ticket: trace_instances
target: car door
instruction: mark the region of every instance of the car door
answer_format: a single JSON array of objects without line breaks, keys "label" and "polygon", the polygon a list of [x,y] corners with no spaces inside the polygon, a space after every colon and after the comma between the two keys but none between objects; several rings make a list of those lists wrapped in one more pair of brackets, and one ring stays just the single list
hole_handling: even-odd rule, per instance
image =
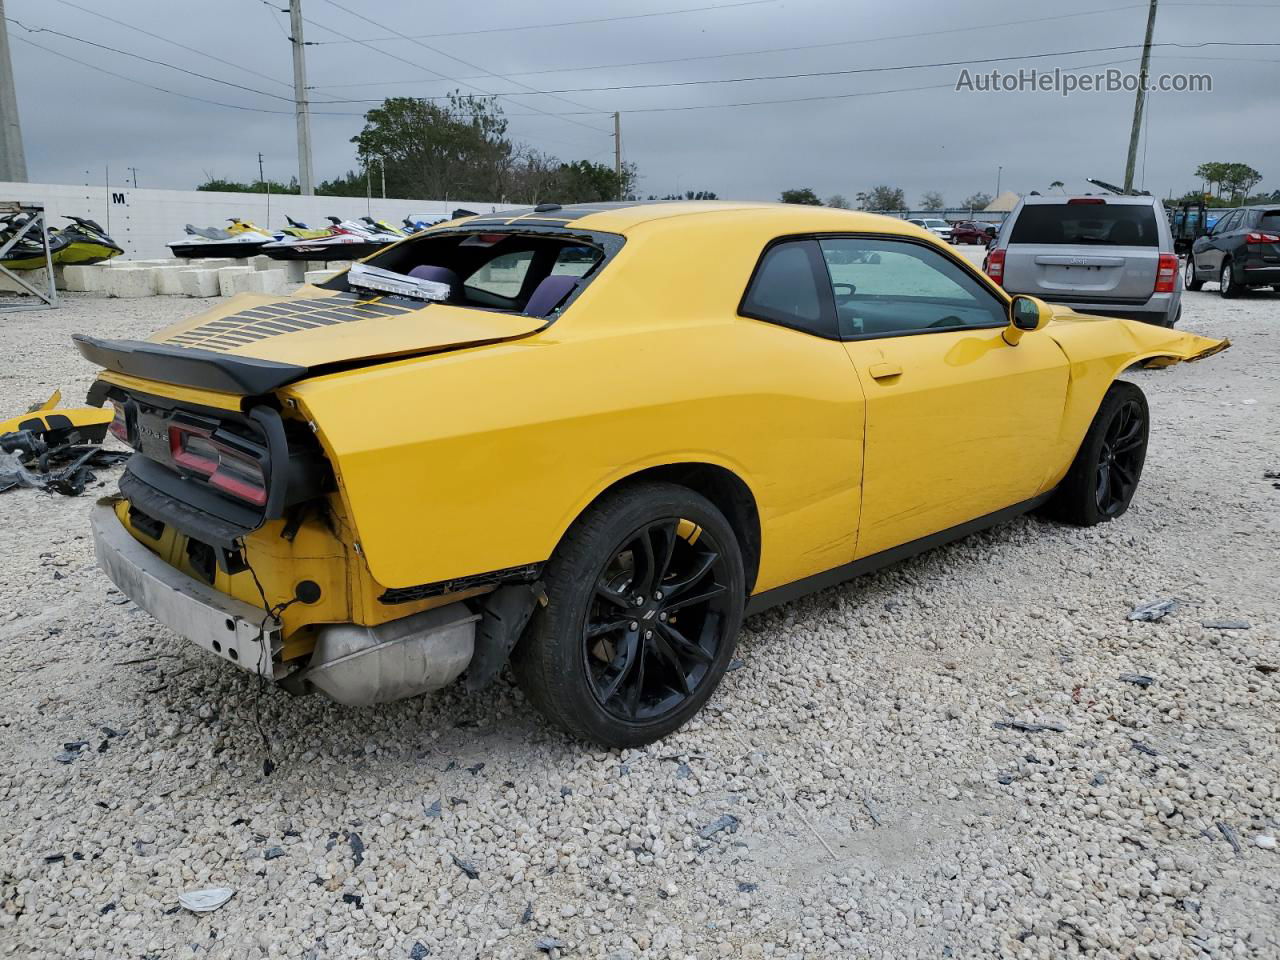
[{"label": "car door", "polygon": [[1198,273],[1215,280],[1220,272],[1228,241],[1228,235],[1236,230],[1243,217],[1243,210],[1235,209],[1223,213],[1209,234],[1198,239],[1193,246],[1193,255]]},{"label": "car door", "polygon": [[833,286],[839,333],[863,387],[866,415],[862,505],[857,551],[858,559],[938,533],[1032,499],[1044,491],[1052,473],[1068,382],[1068,365],[1064,353],[1049,336],[1034,332],[1012,347],[1001,337],[1007,322],[1007,300],[968,265],[923,242],[894,237],[844,236],[821,238],[820,244]]}]

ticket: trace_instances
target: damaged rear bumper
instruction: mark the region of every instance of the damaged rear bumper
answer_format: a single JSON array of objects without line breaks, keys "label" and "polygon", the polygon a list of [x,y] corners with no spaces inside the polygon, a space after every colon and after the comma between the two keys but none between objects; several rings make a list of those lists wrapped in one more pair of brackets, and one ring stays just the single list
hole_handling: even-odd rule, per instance
[{"label": "damaged rear bumper", "polygon": [[335,701],[350,705],[367,705],[411,697],[440,688],[456,680],[472,661],[478,615],[460,601],[370,627],[349,623],[316,624],[314,649],[303,666],[297,661],[282,664],[280,655],[284,642],[280,623],[263,610],[222,592],[178,570],[140,543],[119,519],[119,498],[105,498],[97,502],[90,516],[97,561],[120,591],[155,619],[188,640],[247,671],[279,682],[291,693],[319,691]]}]

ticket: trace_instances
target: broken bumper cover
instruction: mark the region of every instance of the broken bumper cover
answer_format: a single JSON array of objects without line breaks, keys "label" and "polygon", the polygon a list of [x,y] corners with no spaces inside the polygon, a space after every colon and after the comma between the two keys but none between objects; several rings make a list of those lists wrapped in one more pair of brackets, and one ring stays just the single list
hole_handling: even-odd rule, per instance
[{"label": "broken bumper cover", "polygon": [[100,499],[91,512],[91,523],[97,562],[120,591],[155,619],[192,642],[247,671],[273,679],[277,677],[274,655],[282,643],[279,625],[268,618],[265,611],[220,592],[178,571],[138,542],[123,525],[115,513],[116,498]]}]

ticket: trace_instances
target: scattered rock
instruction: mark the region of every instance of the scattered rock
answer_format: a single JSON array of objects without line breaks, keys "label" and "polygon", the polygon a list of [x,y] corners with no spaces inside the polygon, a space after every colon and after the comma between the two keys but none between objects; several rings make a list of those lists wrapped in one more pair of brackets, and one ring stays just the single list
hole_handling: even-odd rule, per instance
[{"label": "scattered rock", "polygon": [[1156,622],[1162,620],[1165,616],[1179,608],[1182,602],[1175,598],[1169,598],[1147,602],[1133,607],[1126,619],[1132,621]]},{"label": "scattered rock", "polygon": [[708,840],[724,830],[733,833],[737,831],[739,824],[739,820],[731,814],[723,814],[711,823],[699,830],[699,835],[703,840]]},{"label": "scattered rock", "polygon": [[193,912],[210,912],[218,909],[230,900],[234,895],[235,891],[231,888],[221,887],[215,887],[186,891],[179,895],[179,904],[184,908]]}]

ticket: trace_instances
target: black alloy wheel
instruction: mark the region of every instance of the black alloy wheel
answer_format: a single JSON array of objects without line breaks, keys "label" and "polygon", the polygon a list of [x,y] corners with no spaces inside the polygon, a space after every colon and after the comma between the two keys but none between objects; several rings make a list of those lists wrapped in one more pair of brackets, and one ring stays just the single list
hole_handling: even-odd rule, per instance
[{"label": "black alloy wheel", "polygon": [[1122,403],[1107,426],[1099,452],[1096,470],[1095,503],[1100,514],[1107,518],[1116,517],[1126,509],[1136,489],[1145,455],[1147,433],[1146,412],[1136,399],[1128,399]]},{"label": "black alloy wheel", "polygon": [[648,523],[626,536],[613,552],[598,579],[582,632],[582,654],[592,694],[607,712],[623,722],[651,722],[672,715],[706,681],[717,658],[730,605],[728,560],[712,535],[683,518],[669,517]]},{"label": "black alloy wheel", "polygon": [[680,727],[697,713],[716,689],[733,655],[746,598],[746,578],[737,533],[720,510],[705,497],[689,488],[666,482],[637,482],[606,494],[584,512],[564,536],[546,566],[547,605],[539,609],[511,655],[511,667],[520,686],[533,705],[551,721],[578,738],[611,747],[634,747],[658,740]]}]

